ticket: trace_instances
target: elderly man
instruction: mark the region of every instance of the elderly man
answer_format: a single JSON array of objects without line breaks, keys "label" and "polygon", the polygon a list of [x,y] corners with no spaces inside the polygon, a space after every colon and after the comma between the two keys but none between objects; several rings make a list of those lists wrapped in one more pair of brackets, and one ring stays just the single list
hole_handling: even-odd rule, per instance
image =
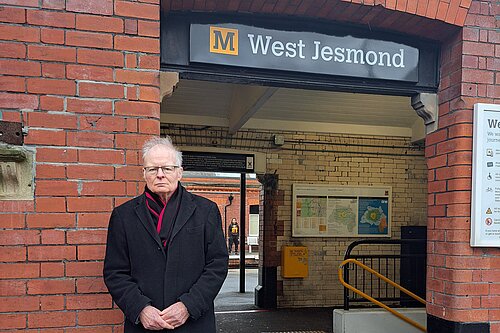
[{"label": "elderly man", "polygon": [[227,274],[228,256],[222,229],[220,213],[216,204],[209,200],[189,193],[180,183],[182,176],[182,153],[175,148],[169,138],[153,138],[143,145],[143,174],[146,186],[143,194],[115,208],[110,218],[104,268],[104,280],[113,299],[125,315],[124,333],[129,333],[153,330],[173,330],[177,332],[202,333],[215,333],[216,329],[213,301],[220,289]]}]

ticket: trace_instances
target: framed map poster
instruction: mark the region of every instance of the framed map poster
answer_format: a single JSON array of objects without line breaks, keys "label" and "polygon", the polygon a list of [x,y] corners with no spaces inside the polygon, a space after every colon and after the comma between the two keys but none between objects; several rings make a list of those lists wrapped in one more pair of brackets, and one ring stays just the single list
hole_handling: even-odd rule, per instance
[{"label": "framed map poster", "polygon": [[392,188],[385,186],[337,186],[318,184],[293,184],[292,191],[293,198],[292,203],[293,210],[292,215],[292,237],[391,237],[391,216]]}]

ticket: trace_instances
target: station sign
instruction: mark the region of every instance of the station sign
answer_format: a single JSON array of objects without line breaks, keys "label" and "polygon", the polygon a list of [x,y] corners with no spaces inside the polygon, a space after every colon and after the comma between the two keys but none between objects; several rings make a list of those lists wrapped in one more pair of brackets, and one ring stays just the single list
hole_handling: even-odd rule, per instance
[{"label": "station sign", "polygon": [[474,108],[472,179],[471,232],[470,245],[477,247],[500,247],[500,105],[486,104],[477,103]]},{"label": "station sign", "polygon": [[186,171],[208,171],[217,172],[254,173],[254,163],[255,157],[251,154],[214,153],[209,152],[205,152],[183,151],[183,169]]},{"label": "station sign", "polygon": [[190,28],[190,44],[189,59],[191,63],[201,63],[263,69],[280,70],[319,74],[413,82],[418,82],[419,49],[405,44],[389,41],[354,37],[350,35],[343,35],[335,36],[312,32],[296,31],[285,31],[269,29],[240,24],[203,24],[191,23]]}]

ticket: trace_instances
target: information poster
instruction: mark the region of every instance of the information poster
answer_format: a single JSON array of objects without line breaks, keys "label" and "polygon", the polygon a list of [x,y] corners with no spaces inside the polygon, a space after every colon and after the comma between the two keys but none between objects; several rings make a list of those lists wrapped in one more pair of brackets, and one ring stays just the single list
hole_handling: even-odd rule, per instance
[{"label": "information poster", "polygon": [[473,169],[471,217],[472,217],[470,246],[485,247],[500,247],[500,105],[482,104],[476,104],[474,108],[473,151],[473,161],[472,165]]},{"label": "information poster", "polygon": [[293,184],[293,193],[292,236],[297,237],[390,237],[392,191],[391,187],[361,186],[340,186],[309,184]]}]

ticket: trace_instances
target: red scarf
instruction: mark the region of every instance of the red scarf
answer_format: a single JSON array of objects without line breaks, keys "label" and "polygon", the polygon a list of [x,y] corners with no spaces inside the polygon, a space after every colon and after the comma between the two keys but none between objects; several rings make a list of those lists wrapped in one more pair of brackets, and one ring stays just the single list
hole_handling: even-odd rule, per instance
[{"label": "red scarf", "polygon": [[170,239],[178,213],[183,191],[183,187],[179,185],[176,190],[169,198],[166,203],[156,194],[152,192],[149,188],[145,187],[146,205],[154,223],[163,245],[166,249]]}]

